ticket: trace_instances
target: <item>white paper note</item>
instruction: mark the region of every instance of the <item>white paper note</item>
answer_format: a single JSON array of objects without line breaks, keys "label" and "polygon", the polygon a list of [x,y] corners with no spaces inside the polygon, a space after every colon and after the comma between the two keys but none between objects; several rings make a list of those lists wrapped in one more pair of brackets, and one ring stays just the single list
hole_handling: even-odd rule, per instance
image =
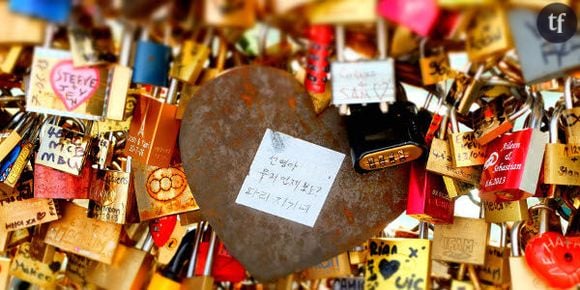
[{"label": "white paper note", "polygon": [[341,153],[293,137],[285,134],[267,129],[241,188],[237,198],[236,203],[305,225],[313,227],[325,202],[345,155]]},{"label": "white paper note", "polygon": [[353,62],[333,62],[331,65],[332,87],[333,105],[388,102],[392,103],[396,100],[395,95],[394,66],[394,60],[390,58],[385,60],[380,60]]}]

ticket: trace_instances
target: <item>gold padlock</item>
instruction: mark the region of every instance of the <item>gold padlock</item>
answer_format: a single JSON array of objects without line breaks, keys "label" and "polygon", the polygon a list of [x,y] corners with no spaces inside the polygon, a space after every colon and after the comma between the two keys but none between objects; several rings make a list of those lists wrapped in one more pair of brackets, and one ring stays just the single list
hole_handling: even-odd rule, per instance
[{"label": "gold padlock", "polygon": [[477,168],[473,167],[455,168],[452,162],[453,158],[452,157],[449,143],[443,139],[446,135],[448,116],[445,116],[439,131],[439,138],[434,138],[432,142],[427,161],[426,170],[442,175],[450,177],[463,182],[476,185],[479,181],[481,172]]},{"label": "gold padlock", "polygon": [[510,280],[509,261],[510,251],[506,244],[507,242],[507,226],[505,223],[501,225],[501,234],[500,245],[499,247],[488,245],[486,249],[485,261],[478,274],[480,279],[491,283],[495,285],[500,285],[509,284]]},{"label": "gold padlock", "polygon": [[485,153],[486,147],[480,144],[475,140],[475,136],[473,131],[465,132],[460,132],[458,123],[456,117],[455,109],[452,109],[450,113],[452,131],[449,135],[449,140],[454,166],[459,167],[478,166],[484,164],[486,157]]},{"label": "gold padlock", "polygon": [[305,270],[303,273],[304,278],[308,280],[313,280],[333,278],[342,277],[347,277],[351,275],[350,261],[346,252],[337,256]]},{"label": "gold padlock", "polygon": [[427,239],[428,224],[421,221],[419,229],[420,234],[418,239],[390,238],[376,238],[368,240],[369,248],[365,270],[365,289],[430,289],[431,283],[430,273],[431,269],[430,255],[432,251],[431,241]]},{"label": "gold padlock", "polygon": [[499,223],[520,221],[524,221],[528,219],[528,210],[527,203],[526,199],[522,199],[517,201],[497,202],[488,201],[482,200],[482,205],[484,212],[484,218],[486,222],[491,223]]},{"label": "gold padlock", "polygon": [[434,259],[452,262],[473,264],[480,265],[484,265],[485,251],[488,238],[490,225],[482,219],[478,219],[459,217],[454,217],[454,224],[444,225],[436,225],[433,238],[433,245],[432,258]]},{"label": "gold padlock", "polygon": [[426,52],[426,45],[429,39],[425,38],[420,41],[420,56],[419,63],[421,70],[422,79],[424,85],[432,85],[438,83],[447,79],[451,76],[451,70],[448,57],[445,51],[443,46],[431,49],[430,53]]},{"label": "gold padlock", "polygon": [[466,44],[466,48],[470,61],[475,62],[481,61],[491,56],[502,54],[513,46],[512,44],[506,11],[501,5],[496,6],[484,9],[479,9],[470,22],[467,27]]},{"label": "gold padlock", "polygon": [[565,109],[563,113],[563,116],[565,120],[567,138],[568,148],[567,152],[569,157],[576,157],[580,156],[580,106],[574,107],[574,88],[576,84],[577,80],[572,77],[568,77],[566,80],[564,93],[565,97]]}]

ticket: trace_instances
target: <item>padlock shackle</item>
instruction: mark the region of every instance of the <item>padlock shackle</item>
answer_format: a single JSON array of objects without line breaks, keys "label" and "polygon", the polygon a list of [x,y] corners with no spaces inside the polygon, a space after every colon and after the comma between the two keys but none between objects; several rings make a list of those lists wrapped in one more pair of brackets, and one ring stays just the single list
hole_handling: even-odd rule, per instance
[{"label": "padlock shackle", "polygon": [[520,232],[524,225],[525,224],[521,221],[517,221],[513,224],[510,237],[511,239],[511,256],[514,257],[520,257],[522,253],[521,248],[520,240],[519,238]]},{"label": "padlock shackle", "polygon": [[529,95],[527,95],[526,100],[519,109],[514,112],[508,116],[508,121],[512,122],[513,123],[517,119],[521,117],[531,110],[533,102],[533,98]]},{"label": "padlock shackle", "polygon": [[376,26],[377,34],[377,43],[379,55],[379,59],[383,60],[387,58],[388,41],[387,28],[386,22],[383,18],[379,17],[377,21],[377,28]]},{"label": "padlock shackle", "polygon": [[199,247],[200,244],[203,236],[204,228],[206,224],[206,222],[204,221],[200,221],[197,226],[194,240],[193,249],[190,260],[189,261],[187,270],[186,274],[186,278],[190,278],[194,276],[195,272],[195,267],[197,262],[197,258]]},{"label": "padlock shackle", "polygon": [[449,112],[451,127],[451,133],[459,133],[459,124],[457,120],[455,107],[451,107]]},{"label": "padlock shackle", "polygon": [[127,67],[129,66],[131,53],[132,48],[134,41],[135,28],[131,25],[125,23],[122,34],[120,51],[119,58],[119,65]]},{"label": "padlock shackle", "polygon": [[340,63],[345,61],[344,55],[345,45],[345,29],[344,25],[336,25],[335,28],[335,39],[336,53],[337,59]]},{"label": "padlock shackle", "polygon": [[555,106],[550,120],[549,129],[549,142],[552,143],[558,143],[558,130],[559,120],[564,108],[563,109],[562,102],[558,101]]},{"label": "padlock shackle", "polygon": [[544,114],[544,103],[542,95],[538,92],[537,91],[533,91],[532,93],[531,91],[533,103],[532,104],[531,112],[528,117],[526,127],[530,128],[539,129],[540,129],[542,122]]},{"label": "padlock shackle", "polygon": [[573,107],[573,89],[575,81],[574,77],[570,76],[568,78],[567,76],[564,86],[564,90],[565,108],[568,109],[572,109]]},{"label": "padlock shackle", "polygon": [[215,246],[216,245],[217,235],[215,231],[210,227],[211,233],[211,234],[206,261],[204,270],[203,275],[206,276],[210,276],[213,263],[213,259]]}]

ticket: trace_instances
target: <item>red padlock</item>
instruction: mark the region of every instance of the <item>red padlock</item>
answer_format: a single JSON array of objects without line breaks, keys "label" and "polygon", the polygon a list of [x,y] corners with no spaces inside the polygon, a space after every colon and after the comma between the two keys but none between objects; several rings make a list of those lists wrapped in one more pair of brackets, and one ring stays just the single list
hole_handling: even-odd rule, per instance
[{"label": "red padlock", "polygon": [[448,224],[453,223],[454,207],[454,201],[449,198],[445,185],[441,176],[430,172],[425,169],[425,162],[420,161],[412,162],[410,173],[408,190],[407,215],[414,217],[420,220],[438,224]]},{"label": "red padlock", "polygon": [[308,92],[317,94],[326,92],[325,91],[328,80],[328,75],[330,68],[329,55],[330,57],[330,48],[333,37],[333,30],[331,26],[327,25],[314,25],[309,28],[307,33],[310,43],[308,50],[306,70],[306,74],[304,82],[305,87]]},{"label": "red padlock", "polygon": [[417,34],[425,37],[429,36],[439,18],[440,10],[436,0],[381,0],[378,5],[378,13],[388,20],[406,27]]},{"label": "red padlock", "polygon": [[[215,249],[211,274],[217,282],[223,282],[228,281],[234,283],[241,282],[246,278],[245,269],[239,261],[229,254],[229,253],[222,242],[218,241],[216,245],[216,251]],[[205,265],[209,246],[208,240],[200,243],[197,257],[197,261],[195,269],[195,276],[202,276]]]},{"label": "red padlock", "polygon": [[545,232],[530,240],[526,246],[525,251],[525,258],[530,267],[538,276],[543,277],[546,282],[552,287],[567,288],[580,284],[580,238],[564,237],[561,233],[551,232]]},{"label": "red padlock", "polygon": [[545,145],[548,141],[548,135],[538,129],[543,115],[543,101],[538,93],[534,102],[533,110],[528,123],[530,128],[515,132],[505,134],[487,144],[486,159],[480,181],[480,197],[485,200],[492,201],[513,201],[529,197],[535,194],[537,187],[545,149]]},{"label": "red padlock", "polygon": [[38,164],[34,164],[34,198],[41,198],[74,199],[88,199],[90,189],[92,170],[90,162],[85,162],[82,168],[79,176],[77,176],[67,173],[45,166]]},{"label": "red padlock", "polygon": [[154,219],[155,220],[150,221],[149,225],[149,229],[153,239],[154,243],[159,248],[163,247],[169,240],[177,223],[177,215],[169,215],[171,216],[166,216]]}]

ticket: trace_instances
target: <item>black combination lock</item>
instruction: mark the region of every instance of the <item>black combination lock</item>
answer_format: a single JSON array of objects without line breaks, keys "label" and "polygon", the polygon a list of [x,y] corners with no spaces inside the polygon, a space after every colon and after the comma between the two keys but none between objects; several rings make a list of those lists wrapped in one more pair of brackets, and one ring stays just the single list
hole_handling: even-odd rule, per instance
[{"label": "black combination lock", "polygon": [[355,105],[350,105],[350,115],[346,117],[346,123],[354,167],[356,171],[361,173],[393,166],[412,161],[420,157],[426,149],[423,135],[421,134],[417,112],[417,107],[411,102],[399,98],[396,102],[390,105],[387,113],[382,112],[379,104]]}]

